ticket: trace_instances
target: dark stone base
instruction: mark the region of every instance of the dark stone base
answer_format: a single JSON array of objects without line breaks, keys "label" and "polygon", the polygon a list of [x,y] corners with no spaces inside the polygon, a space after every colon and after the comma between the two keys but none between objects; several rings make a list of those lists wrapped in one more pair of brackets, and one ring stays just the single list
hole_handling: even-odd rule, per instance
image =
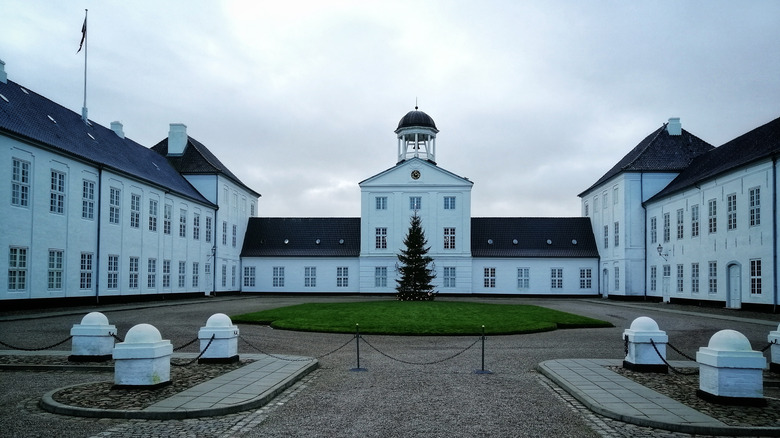
[{"label": "dark stone base", "polygon": [[112,355],[108,355],[72,355],[68,356],[68,361],[73,362],[104,362],[112,360]]},{"label": "dark stone base", "polygon": [[234,363],[239,361],[239,355],[235,355],[228,358],[204,358],[198,359],[198,364],[227,364]]},{"label": "dark stone base", "polygon": [[780,373],[780,364],[772,362],[770,362],[769,370],[772,372],[776,373]]},{"label": "dark stone base", "polygon": [[119,389],[142,390],[153,390],[160,389],[173,383],[169,379],[168,381],[153,385],[118,385],[116,384],[112,386],[112,389]]},{"label": "dark stone base", "polygon": [[734,397],[720,396],[708,393],[700,389],[697,389],[696,393],[698,397],[706,401],[724,405],[734,405],[747,406],[764,407],[768,404],[765,398],[739,397]]},{"label": "dark stone base", "polygon": [[661,373],[665,374],[668,373],[668,366],[665,364],[636,364],[623,360],[623,368],[634,371],[638,372],[657,373]]}]

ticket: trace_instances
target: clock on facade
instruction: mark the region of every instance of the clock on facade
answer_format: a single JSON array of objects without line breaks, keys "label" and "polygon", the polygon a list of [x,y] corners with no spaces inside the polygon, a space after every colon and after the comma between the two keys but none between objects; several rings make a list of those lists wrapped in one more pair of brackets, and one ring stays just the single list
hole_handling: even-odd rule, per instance
[{"label": "clock on facade", "polygon": [[411,173],[411,177],[416,180],[419,179],[421,174],[419,170],[413,170]]}]

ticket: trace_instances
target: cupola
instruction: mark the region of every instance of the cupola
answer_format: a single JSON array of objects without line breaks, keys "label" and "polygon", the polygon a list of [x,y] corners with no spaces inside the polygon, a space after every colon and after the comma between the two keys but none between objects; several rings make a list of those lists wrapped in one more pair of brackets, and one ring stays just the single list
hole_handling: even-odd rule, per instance
[{"label": "cupola", "polygon": [[419,111],[416,105],[415,110],[409,112],[401,119],[395,132],[398,140],[398,163],[414,157],[422,158],[435,164],[435,141],[438,130],[433,119],[423,111]]}]

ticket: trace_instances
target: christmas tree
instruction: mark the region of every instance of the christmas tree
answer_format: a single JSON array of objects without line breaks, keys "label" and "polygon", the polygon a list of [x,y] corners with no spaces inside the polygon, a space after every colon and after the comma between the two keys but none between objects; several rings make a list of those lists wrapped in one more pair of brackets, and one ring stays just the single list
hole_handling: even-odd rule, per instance
[{"label": "christmas tree", "polygon": [[403,242],[406,248],[401,250],[397,257],[401,264],[400,268],[401,278],[396,281],[397,299],[403,301],[413,301],[434,300],[436,293],[431,281],[436,277],[432,270],[427,267],[434,260],[427,255],[430,248],[426,247],[427,243],[421,223],[421,219],[415,214],[411,219],[410,228]]}]

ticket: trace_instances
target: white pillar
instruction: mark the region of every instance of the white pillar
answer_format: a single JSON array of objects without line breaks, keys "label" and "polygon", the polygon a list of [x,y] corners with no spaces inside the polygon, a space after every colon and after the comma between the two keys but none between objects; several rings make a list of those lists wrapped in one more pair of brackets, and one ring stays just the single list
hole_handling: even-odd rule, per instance
[{"label": "white pillar", "polygon": [[237,348],[237,341],[239,333],[238,327],[232,324],[231,320],[226,314],[218,313],[211,316],[207,321],[206,325],[199,330],[198,336],[200,343],[200,351],[204,353],[199,360],[199,363],[231,363],[239,360]]},{"label": "white pillar", "polygon": [[763,370],[766,365],[766,360],[761,352],[752,350],[748,339],[742,334],[733,330],[721,330],[712,336],[707,347],[701,347],[697,353],[696,358],[700,366],[699,389],[697,393],[701,398],[729,404],[765,405],[766,401],[763,397]]},{"label": "white pillar", "polygon": [[627,354],[623,363],[623,367],[632,370],[646,372],[660,372],[664,373],[668,372],[668,368],[665,362],[666,356],[666,346],[668,342],[668,337],[665,332],[660,330],[657,324],[652,318],[642,316],[635,319],[629,329],[624,330],[623,337],[627,344]]},{"label": "white pillar", "polygon": [[116,327],[109,324],[106,316],[99,312],[91,312],[83,317],[80,324],[74,324],[70,333],[72,336],[72,353],[67,360],[77,362],[100,361],[107,361],[111,359],[112,353],[114,346],[114,337],[111,335],[116,333]]},{"label": "white pillar", "polygon": [[780,371],[780,325],[778,325],[778,329],[775,331],[771,331],[768,336],[768,341],[772,344],[770,348],[770,370],[776,373]]},{"label": "white pillar", "polygon": [[113,352],[113,357],[115,361],[115,375],[114,382],[116,386],[155,387],[170,383],[170,360],[173,348],[169,340],[163,340],[158,330],[150,324],[138,324],[130,329],[125,337],[125,341],[116,345]]}]

